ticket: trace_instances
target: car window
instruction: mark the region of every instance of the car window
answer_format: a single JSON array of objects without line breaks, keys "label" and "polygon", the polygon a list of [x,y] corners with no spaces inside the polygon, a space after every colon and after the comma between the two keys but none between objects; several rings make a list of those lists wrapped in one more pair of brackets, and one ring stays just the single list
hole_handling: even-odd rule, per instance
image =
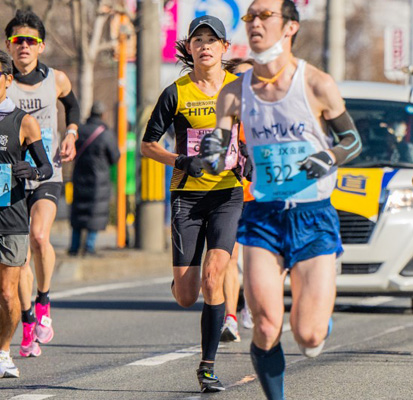
[{"label": "car window", "polygon": [[346,99],[346,106],[353,119],[362,139],[363,148],[361,154],[347,165],[355,167],[367,167],[388,166],[413,168],[413,136],[412,132],[413,124],[413,105],[408,103],[384,101]]}]

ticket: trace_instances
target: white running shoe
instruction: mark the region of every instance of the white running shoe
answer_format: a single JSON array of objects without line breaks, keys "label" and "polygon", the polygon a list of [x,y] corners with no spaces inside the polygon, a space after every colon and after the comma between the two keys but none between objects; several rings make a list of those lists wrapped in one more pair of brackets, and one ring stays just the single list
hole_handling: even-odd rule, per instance
[{"label": "white running shoe", "polygon": [[243,325],[244,328],[248,329],[252,329],[254,325],[253,321],[252,320],[251,312],[250,312],[249,308],[245,307],[241,310],[241,318]]},{"label": "white running shoe", "polygon": [[298,345],[298,346],[300,350],[303,355],[309,358],[314,358],[320,355],[324,347],[325,343],[325,339],[327,339],[331,333],[333,325],[333,321],[331,317],[329,320],[327,334],[325,338],[317,347],[311,348],[305,347],[299,344]]},{"label": "white running shoe", "polygon": [[238,324],[236,320],[231,316],[227,316],[224,324],[221,331],[221,336],[220,341],[227,342],[229,341],[240,342],[241,340],[240,336],[238,332]]},{"label": "white running shoe", "polygon": [[20,374],[20,373],[18,369],[13,362],[12,358],[10,356],[9,352],[1,351],[0,352],[0,378],[19,378]]}]

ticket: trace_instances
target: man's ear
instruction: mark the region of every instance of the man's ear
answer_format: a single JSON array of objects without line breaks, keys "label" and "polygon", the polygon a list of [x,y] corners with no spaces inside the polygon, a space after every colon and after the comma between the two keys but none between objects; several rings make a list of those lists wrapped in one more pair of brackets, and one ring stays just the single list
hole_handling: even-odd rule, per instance
[{"label": "man's ear", "polygon": [[300,27],[300,25],[298,21],[289,21],[285,29],[285,36],[288,37],[293,37],[298,31]]},{"label": "man's ear", "polygon": [[13,80],[13,76],[12,74],[8,74],[5,78],[6,78],[6,89],[8,89],[10,87]]},{"label": "man's ear", "polygon": [[45,43],[43,42],[42,41],[39,45],[39,49],[38,53],[41,54],[42,54],[45,48]]}]

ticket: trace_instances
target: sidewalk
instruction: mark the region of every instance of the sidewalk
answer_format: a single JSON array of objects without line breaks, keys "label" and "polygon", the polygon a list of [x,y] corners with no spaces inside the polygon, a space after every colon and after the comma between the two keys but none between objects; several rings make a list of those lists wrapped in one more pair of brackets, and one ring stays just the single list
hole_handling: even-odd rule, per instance
[{"label": "sidewalk", "polygon": [[56,265],[53,280],[56,283],[67,283],[79,281],[87,281],[123,280],[131,278],[165,276],[172,275],[171,267],[172,263],[171,249],[159,253],[144,251],[131,248],[123,249],[116,248],[116,228],[112,226],[108,226],[106,230],[99,232],[96,245],[97,256],[90,256],[84,257],[80,255],[75,257],[67,255],[67,251],[70,242],[71,230],[68,220],[58,220],[54,222],[51,233],[51,242],[55,248],[56,256]]}]

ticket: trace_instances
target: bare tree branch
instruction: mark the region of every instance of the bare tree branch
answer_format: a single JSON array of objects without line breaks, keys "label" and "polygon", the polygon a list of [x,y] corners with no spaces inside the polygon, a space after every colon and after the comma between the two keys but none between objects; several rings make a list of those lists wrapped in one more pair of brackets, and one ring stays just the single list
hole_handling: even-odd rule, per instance
[{"label": "bare tree branch", "polygon": [[47,24],[49,17],[53,7],[54,0],[48,0],[47,5],[47,6],[43,15],[42,18],[41,18],[45,26]]}]

